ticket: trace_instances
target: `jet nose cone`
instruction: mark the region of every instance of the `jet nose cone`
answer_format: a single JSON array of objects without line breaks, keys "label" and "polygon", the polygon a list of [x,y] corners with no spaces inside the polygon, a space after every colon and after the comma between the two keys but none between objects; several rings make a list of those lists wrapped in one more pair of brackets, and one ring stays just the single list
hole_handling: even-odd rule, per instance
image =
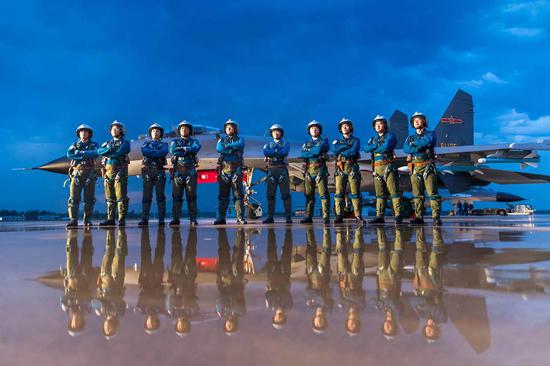
[{"label": "jet nose cone", "polygon": [[66,157],[61,157],[59,158],[51,161],[47,163],[37,167],[35,167],[32,169],[42,170],[56,173],[65,174],[67,173],[70,166],[70,160]]},{"label": "jet nose cone", "polygon": [[525,200],[524,198],[513,194],[502,192],[497,192],[496,199],[497,202],[515,202]]}]

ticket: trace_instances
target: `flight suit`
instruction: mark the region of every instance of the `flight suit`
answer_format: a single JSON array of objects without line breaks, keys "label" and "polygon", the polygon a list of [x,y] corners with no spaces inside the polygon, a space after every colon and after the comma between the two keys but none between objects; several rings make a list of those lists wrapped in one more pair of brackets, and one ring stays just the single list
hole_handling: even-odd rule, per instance
[{"label": "flight suit", "polygon": [[382,135],[376,135],[370,139],[364,148],[364,152],[371,153],[371,158],[373,162],[373,173],[376,197],[376,216],[382,218],[385,216],[386,202],[389,194],[392,201],[394,216],[401,216],[402,207],[401,204],[401,192],[399,186],[399,177],[397,168],[394,162],[394,151],[397,141],[394,134],[390,132],[386,132]]},{"label": "flight suit", "polygon": [[153,189],[155,189],[158,209],[158,217],[160,222],[164,221],[166,210],[166,199],[165,194],[166,176],[164,168],[166,164],[166,156],[168,153],[168,144],[161,140],[150,140],[143,143],[141,149],[143,156],[143,163],[142,174],[143,184],[142,207],[142,220],[148,220],[153,196]]},{"label": "flight suit", "polygon": [[64,280],[64,294],[61,299],[61,305],[64,312],[68,315],[69,319],[76,317],[82,317],[82,321],[84,322],[83,318],[91,312],[92,290],[95,290],[95,283],[97,276],[97,272],[93,267],[92,259],[93,257],[93,251],[92,236],[90,231],[85,231],[79,259],[79,250],[77,240],[77,231],[67,230],[66,254],[67,259]]},{"label": "flight suit", "polygon": [[275,229],[268,229],[267,240],[267,261],[266,266],[267,272],[266,293],[265,291],[266,307],[274,312],[279,309],[285,312],[293,307],[293,299],[290,291],[291,285],[290,277],[291,273],[291,269],[292,249],[293,245],[292,238],[292,233],[290,229],[285,230],[285,237],[280,260],[278,259]]},{"label": "flight suit", "polygon": [[115,244],[115,238],[114,229],[108,229],[106,232],[106,242],[104,255],[102,260],[98,282],[97,295],[97,303],[95,303],[94,308],[97,315],[103,318],[104,322],[114,322],[118,328],[118,319],[125,314],[126,304],[124,300],[125,285],[124,287],[125,275],[125,261],[127,254],[127,238],[124,228],[119,228],[117,238]]},{"label": "flight suit", "polygon": [[424,191],[426,191],[430,199],[430,204],[432,211],[432,217],[439,220],[441,207],[441,197],[438,193],[437,178],[436,169],[434,160],[435,156],[434,152],[434,148],[436,144],[436,135],[433,131],[424,130],[423,134],[417,134],[411,135],[406,139],[403,150],[406,154],[411,155],[412,163],[412,171],[410,172],[412,191],[415,207],[415,213],[418,218],[423,218],[424,214],[424,204],[425,200]]},{"label": "flight suit", "polygon": [[405,305],[402,300],[402,295],[401,286],[404,262],[403,255],[403,249],[402,228],[396,227],[394,246],[392,250],[389,246],[388,247],[386,233],[383,227],[377,227],[378,253],[377,283],[378,307],[385,312],[391,312],[393,316],[392,318],[397,321],[404,312]]},{"label": "flight suit", "polygon": [[102,144],[97,153],[102,156],[102,163],[104,171],[103,177],[104,181],[105,194],[107,203],[107,221],[114,221],[116,208],[118,208],[118,218],[119,224],[124,224],[128,209],[129,200],[127,194],[128,165],[129,163],[128,155],[130,151],[130,143],[122,137],[120,138],[114,138],[109,141]]},{"label": "flight suit", "polygon": [[424,228],[420,227],[416,229],[416,252],[415,271],[413,280],[414,298],[411,300],[414,308],[420,318],[429,319],[433,320],[438,324],[447,322],[447,312],[443,299],[444,288],[443,277],[443,256],[445,250],[440,227],[433,227],[433,245],[430,252],[426,242]]},{"label": "flight suit", "polygon": [[336,232],[337,271],[338,275],[340,299],[340,306],[360,310],[364,309],[366,304],[365,299],[365,292],[362,285],[363,281],[365,268],[363,260],[363,251],[364,247],[362,230],[359,228],[355,230],[352,248],[352,258],[350,263],[349,256],[348,244],[345,238],[346,232],[340,230]]},{"label": "flight suit", "polygon": [[218,170],[219,194],[218,198],[219,218],[225,219],[229,203],[229,197],[232,190],[233,192],[234,205],[238,221],[244,220],[244,200],[243,177],[243,155],[245,144],[244,138],[234,134],[234,137],[226,136],[222,137],[217,143],[216,150],[220,153]]},{"label": "flight suit", "polygon": [[84,201],[83,220],[85,224],[90,223],[93,215],[93,211],[95,200],[95,184],[97,180],[97,174],[95,161],[98,156],[97,151],[99,145],[91,140],[85,142],[79,139],[68,148],[67,157],[72,160],[69,171],[70,185],[70,194],[68,202],[68,214],[70,220],[78,220],[79,205],[82,192]]},{"label": "flight suit", "polygon": [[172,231],[172,247],[171,262],[168,277],[168,281],[170,285],[170,294],[168,300],[168,314],[171,319],[176,320],[183,318],[190,320],[194,319],[199,315],[200,309],[198,301],[196,280],[197,276],[197,266],[196,262],[197,252],[197,232],[195,228],[191,227],[188,233],[187,241],[184,258],[181,234],[179,230]]},{"label": "flight suit", "polygon": [[306,218],[312,219],[315,206],[315,190],[317,189],[322,205],[322,214],[325,221],[329,220],[330,214],[330,195],[328,187],[328,170],[326,165],[327,155],[329,148],[329,144],[327,138],[322,135],[315,139],[312,137],[302,146],[301,155],[305,162],[304,187],[304,192],[306,200]]},{"label": "flight suit", "polygon": [[318,258],[317,247],[313,229],[306,230],[306,266],[307,286],[306,290],[307,294],[307,306],[321,307],[329,311],[333,308],[334,302],[330,285],[331,272],[330,265],[330,259],[332,246],[330,230],[326,229],[323,230],[323,241],[321,250],[320,261]]},{"label": "flight suit", "polygon": [[154,256],[152,258],[152,250],[149,235],[149,228],[143,228],[141,234],[141,257],[140,270],[138,278],[139,292],[136,309],[148,318],[158,319],[158,315],[165,313],[165,297],[163,285],[164,268],[165,234],[162,228],[157,231],[157,238]]},{"label": "flight suit", "polygon": [[174,221],[180,219],[183,201],[183,194],[185,192],[190,219],[196,219],[197,215],[197,175],[196,168],[198,165],[197,153],[201,150],[201,145],[197,138],[190,136],[186,138],[181,137],[173,140],[170,145],[170,153],[172,157],[173,168],[174,170],[172,188],[173,204],[172,213]]},{"label": "flight suit", "polygon": [[346,138],[343,134],[339,139],[333,141],[333,151],[336,157],[335,184],[335,196],[334,194],[336,216],[340,218],[344,216],[344,200],[347,193],[347,187],[349,182],[351,194],[351,201],[353,206],[355,218],[361,219],[362,202],[361,191],[361,175],[357,161],[360,157],[360,139],[352,135]]},{"label": "flight suit", "polygon": [[275,211],[275,202],[277,186],[279,188],[284,207],[285,215],[287,219],[291,219],[291,206],[290,183],[288,168],[287,169],[288,164],[286,160],[290,149],[290,145],[286,139],[282,138],[277,141],[275,139],[264,146],[263,151],[268,165],[267,174],[268,177],[266,181],[267,187],[266,196],[267,194],[268,214],[268,218],[273,218]]},{"label": "flight suit", "polygon": [[219,317],[225,321],[232,320],[238,322],[238,319],[246,314],[246,306],[244,290],[247,281],[244,277],[244,273],[243,264],[245,249],[244,231],[237,228],[234,246],[232,255],[228,239],[226,229],[218,229],[218,250],[217,285],[219,295],[216,301],[216,311]]}]

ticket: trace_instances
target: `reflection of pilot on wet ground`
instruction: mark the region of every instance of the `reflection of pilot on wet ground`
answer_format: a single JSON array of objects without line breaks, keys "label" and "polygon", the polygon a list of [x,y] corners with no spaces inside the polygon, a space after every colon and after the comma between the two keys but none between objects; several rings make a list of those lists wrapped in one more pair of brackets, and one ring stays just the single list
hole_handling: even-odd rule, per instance
[{"label": "reflection of pilot on wet ground", "polygon": [[395,228],[395,237],[393,251],[389,246],[387,240],[386,232],[384,227],[377,227],[378,255],[377,282],[377,296],[378,294],[377,308],[383,311],[385,318],[381,328],[381,332],[388,340],[392,339],[398,334],[399,328],[397,323],[404,314],[405,307],[403,302],[401,285],[404,261],[403,260],[403,249],[402,230],[399,226]]},{"label": "reflection of pilot on wet ground", "polygon": [[290,228],[285,229],[285,235],[281,258],[280,260],[278,259],[276,238],[274,228],[269,228],[267,236],[267,261],[266,265],[267,275],[267,279],[265,296],[267,308],[274,312],[272,319],[272,324],[275,329],[282,329],[287,320],[287,311],[293,307],[293,299],[290,291],[291,285],[290,279],[291,271],[291,261],[293,244],[292,239],[292,232]]},{"label": "reflection of pilot on wet ground", "polygon": [[246,306],[244,294],[245,285],[247,281],[244,277],[244,271],[243,266],[245,241],[243,229],[236,229],[235,240],[232,256],[226,230],[224,229],[218,229],[218,253],[219,259],[217,269],[217,285],[219,293],[216,303],[216,310],[218,315],[223,321],[223,328],[225,333],[229,336],[235,334],[239,327],[239,321],[240,317],[245,315],[246,311]]},{"label": "reflection of pilot on wet ground", "polygon": [[332,297],[332,290],[330,286],[330,279],[331,273],[330,269],[331,243],[330,229],[323,229],[323,240],[319,262],[317,255],[317,248],[313,228],[308,228],[306,232],[306,239],[307,243],[306,250],[306,272],[308,283],[306,290],[308,297],[306,304],[316,309],[312,321],[312,328],[315,333],[322,334],[328,327],[326,313],[332,310],[334,301]]},{"label": "reflection of pilot on wet ground", "polygon": [[443,294],[444,290],[443,281],[443,271],[442,266],[444,251],[444,245],[441,234],[441,228],[433,227],[433,245],[430,253],[427,246],[423,227],[416,228],[416,253],[415,270],[413,282],[415,296],[412,300],[415,310],[420,318],[426,320],[422,333],[425,339],[430,343],[440,338],[440,324],[447,322],[447,312],[443,300]]},{"label": "reflection of pilot on wet ground", "polygon": [[75,336],[85,328],[85,318],[91,311],[91,302],[95,288],[95,283],[97,274],[97,270],[93,268],[92,260],[93,254],[92,233],[88,230],[84,231],[82,242],[82,247],[79,261],[79,252],[77,240],[78,231],[74,230],[67,231],[66,250],[66,271],[63,275],[64,279],[64,294],[61,300],[61,306],[63,310],[68,316],[67,330],[71,336]]},{"label": "reflection of pilot on wet ground", "polygon": [[171,319],[175,321],[175,331],[178,336],[188,335],[191,330],[191,320],[199,314],[200,308],[198,303],[196,277],[197,279],[197,266],[196,262],[197,250],[197,230],[193,227],[189,227],[185,257],[183,257],[183,250],[181,233],[179,229],[172,231],[172,246],[171,263],[168,278],[171,291],[168,300],[167,310]]},{"label": "reflection of pilot on wet ground", "polygon": [[107,229],[105,250],[98,279],[97,300],[93,302],[94,309],[97,315],[103,318],[103,334],[107,340],[117,335],[119,324],[119,317],[124,315],[126,304],[123,299],[125,287],[124,288],[125,270],[125,261],[127,253],[127,240],[124,228],[119,228],[115,247],[114,233],[114,229]]},{"label": "reflection of pilot on wet ground", "polygon": [[155,251],[153,258],[148,228],[143,228],[141,234],[141,255],[140,270],[138,279],[139,287],[139,295],[136,310],[145,315],[144,329],[146,333],[151,335],[157,331],[160,327],[160,320],[159,315],[165,311],[165,297],[163,285],[164,267],[165,239],[165,233],[163,228],[159,228],[157,232],[157,238]]},{"label": "reflection of pilot on wet ground", "polygon": [[339,307],[347,308],[347,316],[345,326],[348,335],[352,336],[356,335],[360,332],[361,328],[360,312],[365,308],[365,292],[363,288],[364,267],[363,256],[363,233],[360,227],[355,229],[352,251],[352,258],[350,264],[348,253],[348,243],[345,237],[348,233],[341,230],[336,232],[337,269],[338,277],[340,300]]}]

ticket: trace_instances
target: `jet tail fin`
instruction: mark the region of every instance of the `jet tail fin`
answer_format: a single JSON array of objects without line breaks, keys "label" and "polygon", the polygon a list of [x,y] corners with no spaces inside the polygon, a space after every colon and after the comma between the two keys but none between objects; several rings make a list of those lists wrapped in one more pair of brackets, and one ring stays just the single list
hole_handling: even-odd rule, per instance
[{"label": "jet tail fin", "polygon": [[409,134],[409,127],[408,118],[406,114],[396,109],[391,116],[389,120],[389,131],[393,133],[397,140],[397,145],[400,149],[403,146],[406,139]]},{"label": "jet tail fin", "polygon": [[472,96],[459,88],[446,110],[443,114],[435,130],[437,137],[437,142],[439,146],[454,146],[473,145],[473,138],[474,128],[473,124],[474,110]]}]

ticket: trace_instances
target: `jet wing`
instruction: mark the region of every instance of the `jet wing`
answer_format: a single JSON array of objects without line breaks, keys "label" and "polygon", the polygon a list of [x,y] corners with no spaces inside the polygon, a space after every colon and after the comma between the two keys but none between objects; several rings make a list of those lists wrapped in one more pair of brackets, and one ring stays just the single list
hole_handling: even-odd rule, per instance
[{"label": "jet wing", "polygon": [[511,171],[497,169],[487,168],[479,168],[474,174],[475,178],[479,180],[485,181],[490,183],[505,184],[523,184],[546,183],[550,183],[550,176],[546,175]]}]

